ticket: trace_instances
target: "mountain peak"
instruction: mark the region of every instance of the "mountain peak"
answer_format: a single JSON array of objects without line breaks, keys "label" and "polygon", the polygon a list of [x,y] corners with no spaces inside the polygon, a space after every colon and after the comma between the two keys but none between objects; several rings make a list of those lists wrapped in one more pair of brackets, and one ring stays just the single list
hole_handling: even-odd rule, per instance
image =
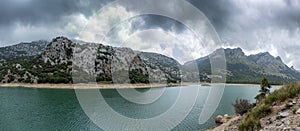
[{"label": "mountain peak", "polygon": [[277,56],[275,59],[281,62],[282,62],[282,60],[280,56]]},{"label": "mountain peak", "polygon": [[274,57],[268,52],[264,52],[262,53],[258,53],[261,54],[263,56],[270,56]]},{"label": "mountain peak", "polygon": [[47,47],[43,55],[43,58],[45,63],[50,62],[51,64],[52,65],[64,63],[66,64],[71,58],[73,54],[73,50],[74,44],[72,41],[65,37],[61,36],[53,39]]},{"label": "mountain peak", "polygon": [[71,43],[72,41],[66,37],[62,36],[58,36],[60,37],[53,38],[51,43],[59,41],[65,41]]},{"label": "mountain peak", "polygon": [[230,58],[241,58],[246,57],[245,54],[242,49],[238,47],[239,48],[235,48],[231,49],[230,48],[224,49],[225,55]]}]

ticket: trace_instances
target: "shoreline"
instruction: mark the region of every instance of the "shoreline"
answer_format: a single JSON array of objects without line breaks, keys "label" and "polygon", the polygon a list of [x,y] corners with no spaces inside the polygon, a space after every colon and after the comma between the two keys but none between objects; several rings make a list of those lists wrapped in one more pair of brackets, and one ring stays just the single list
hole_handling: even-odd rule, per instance
[{"label": "shoreline", "polygon": [[0,88],[3,87],[7,87],[16,88],[20,87],[21,88],[31,88],[50,89],[126,89],[145,88],[149,88],[166,87],[185,86],[187,85],[185,85],[180,83],[176,84],[95,84],[91,83],[87,84],[49,84],[35,84],[17,83],[8,83],[3,84],[0,84]]},{"label": "shoreline", "polygon": [[[125,89],[132,88],[130,89],[141,88],[148,88],[167,87],[175,87],[179,86],[196,85],[200,85],[204,84],[207,86],[200,86],[203,87],[208,87],[212,84],[208,83],[183,83],[163,84],[95,84],[91,83],[85,84],[35,84],[17,83],[2,83],[4,84],[0,84],[0,88],[3,87],[10,87],[14,88],[15,87],[28,88],[32,88],[51,89]],[[226,86],[261,86],[258,84],[239,84],[233,83],[235,84],[229,83],[225,83]],[[271,87],[278,88],[279,88],[283,86],[284,85],[274,85]],[[224,84],[220,83],[219,84],[223,85]],[[217,86],[218,84],[218,83],[216,84]]]}]

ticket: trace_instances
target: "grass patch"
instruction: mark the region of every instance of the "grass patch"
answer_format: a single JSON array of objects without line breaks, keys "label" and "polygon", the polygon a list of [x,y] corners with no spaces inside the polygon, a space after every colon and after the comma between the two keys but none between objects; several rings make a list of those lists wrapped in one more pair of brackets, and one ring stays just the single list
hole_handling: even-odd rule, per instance
[{"label": "grass patch", "polygon": [[263,99],[258,103],[257,103],[256,107],[250,110],[246,115],[241,124],[240,124],[238,129],[241,131],[255,130],[259,130],[261,128],[260,119],[272,113],[273,111],[272,103],[278,103],[283,102],[291,98],[294,98],[298,96],[299,93],[300,95],[300,82],[297,83],[294,83],[284,86],[281,88],[268,95],[267,97]]}]

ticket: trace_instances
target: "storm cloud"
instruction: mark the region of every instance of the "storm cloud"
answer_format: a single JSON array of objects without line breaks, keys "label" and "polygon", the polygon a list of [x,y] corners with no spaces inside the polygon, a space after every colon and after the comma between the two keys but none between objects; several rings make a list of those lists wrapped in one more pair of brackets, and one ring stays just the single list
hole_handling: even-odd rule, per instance
[{"label": "storm cloud", "polygon": [[267,0],[263,1],[257,0],[246,0],[242,1],[236,0],[218,0],[214,1],[208,0],[188,0],[203,12],[214,26],[224,44],[224,47],[240,47],[244,49],[247,55],[260,52],[269,52],[273,55],[282,57],[283,61],[290,66],[294,66],[298,69],[300,69],[300,60],[296,59],[300,54],[295,50],[300,50],[299,46],[300,44],[300,30],[299,32],[300,24],[300,1],[296,0]]},{"label": "storm cloud", "polygon": [[[194,6],[204,13],[216,30],[220,38],[223,43],[223,47],[240,47],[245,50],[246,54],[250,54],[269,51],[272,55],[282,57],[282,60],[290,66],[294,65],[296,69],[300,69],[300,60],[296,59],[299,55],[300,35],[300,1],[296,0],[237,0],[187,0]],[[31,41],[41,39],[50,39],[56,36],[63,35],[68,37],[74,39],[79,37],[80,32],[91,19],[102,8],[112,3],[114,1],[104,0],[2,0],[0,7],[0,42],[2,46],[14,44],[24,41]],[[166,34],[178,35],[182,37],[188,37],[187,28],[179,22],[166,17],[154,15],[146,15],[138,17],[138,20],[134,20],[130,23],[126,24],[126,28],[119,27],[120,30],[113,33],[119,37],[126,36],[143,29],[158,29]],[[136,4],[144,8],[160,8],[167,5],[169,7],[166,10],[172,13],[177,14],[193,22],[193,14],[182,14],[184,7],[163,1],[154,3],[144,1]],[[130,10],[133,4],[129,2],[122,2],[116,9],[120,9],[125,12],[118,14],[123,15],[134,13],[138,14],[139,10]],[[159,35],[154,35],[150,38],[149,35],[138,35],[137,39],[131,39],[132,42],[138,40],[141,42],[155,36],[159,37]],[[106,15],[119,15],[113,10]],[[187,39],[180,42],[189,42]],[[111,23],[111,21],[106,22]]]}]

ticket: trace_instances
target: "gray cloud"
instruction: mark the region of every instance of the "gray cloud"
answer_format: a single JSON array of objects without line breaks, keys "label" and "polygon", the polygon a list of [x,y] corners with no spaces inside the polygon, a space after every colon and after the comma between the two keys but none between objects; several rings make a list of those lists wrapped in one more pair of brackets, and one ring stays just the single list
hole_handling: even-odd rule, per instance
[{"label": "gray cloud", "polygon": [[99,9],[104,5],[108,3],[103,0],[3,0],[2,2],[1,0],[0,10],[0,14],[1,16],[0,21],[0,25],[7,24],[18,22],[22,22],[24,24],[43,24],[52,22],[57,23],[65,16],[67,16],[76,13],[82,13],[88,16]]},{"label": "gray cloud", "polygon": [[[282,57],[283,61],[300,69],[300,61],[294,60],[299,56],[300,30],[300,2],[297,0],[280,0],[276,1],[246,0],[242,1],[238,0],[187,0],[205,14],[215,28],[224,44],[224,46],[231,47],[241,47],[248,53],[255,53],[261,51],[269,51],[274,55],[278,55]],[[114,0],[2,0],[0,7],[0,42],[2,45],[12,44],[23,41],[28,41],[40,39],[48,39],[60,35],[64,35],[73,38],[75,38],[80,30],[89,19],[92,16],[101,8]],[[166,31],[180,33],[184,32],[186,29],[183,25],[169,18],[156,15],[145,15],[141,17],[145,23],[141,25],[137,25],[133,22],[131,26],[134,29],[145,29],[158,28]],[[138,5],[144,8],[160,8],[166,5],[170,7],[165,10],[188,20],[193,21],[193,14],[183,14],[185,7],[163,1],[155,3],[151,3],[151,1],[141,1]],[[128,2],[123,2],[121,6],[132,9],[132,3]],[[137,12],[140,10],[133,10]]]},{"label": "gray cloud", "polygon": [[[74,33],[69,32],[64,30],[65,26],[76,18],[73,16],[82,14],[86,17],[90,17],[95,12],[105,5],[109,1],[105,0],[2,0],[0,6],[0,42],[2,45],[8,45],[23,41],[29,41],[39,39],[49,39],[52,37],[59,35],[70,35],[70,37],[74,37]],[[18,35],[20,30],[23,30],[24,35]]]},{"label": "gray cloud", "polygon": [[247,53],[256,53],[262,51],[269,51],[273,55],[282,57],[283,61],[289,65],[294,65],[298,69],[300,69],[300,61],[295,59],[299,56],[298,49],[299,51],[300,37],[300,2],[297,0],[282,0],[274,1],[246,0],[242,1],[236,0],[218,0],[214,1],[208,0],[188,0],[193,4],[199,8],[205,14],[216,29],[220,37],[224,42],[225,46],[230,47],[242,47]]}]

